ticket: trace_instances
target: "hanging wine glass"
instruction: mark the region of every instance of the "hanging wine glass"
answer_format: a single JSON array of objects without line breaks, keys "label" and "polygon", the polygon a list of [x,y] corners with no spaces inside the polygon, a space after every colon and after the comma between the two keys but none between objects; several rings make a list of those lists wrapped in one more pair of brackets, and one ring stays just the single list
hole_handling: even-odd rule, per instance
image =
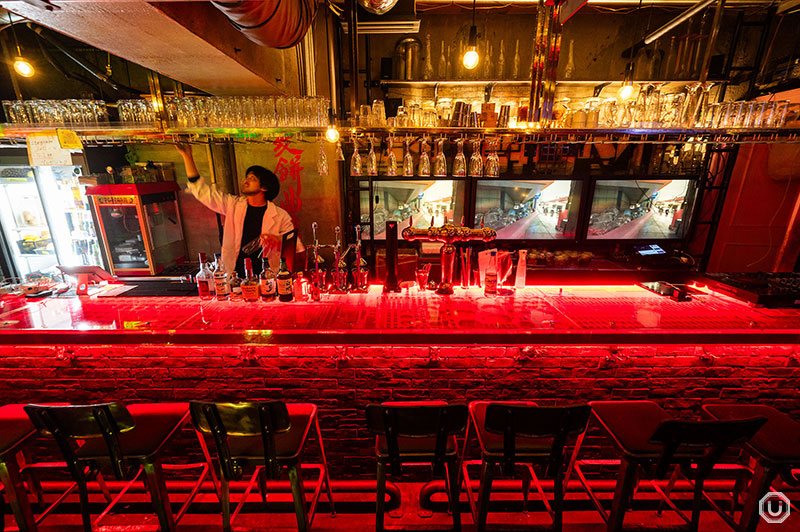
[{"label": "hanging wine glass", "polygon": [[465,177],[467,165],[465,156],[463,152],[464,139],[462,138],[457,141],[457,154],[454,159],[453,168],[452,172],[454,177]]},{"label": "hanging wine glass", "polygon": [[369,152],[367,156],[367,176],[378,176],[377,165],[377,160],[376,155],[374,151],[374,141],[373,137],[369,137]]},{"label": "hanging wine glass", "polygon": [[389,136],[387,140],[388,146],[388,151],[386,172],[386,176],[391,177],[397,176],[397,161],[396,156],[393,150],[394,136]]},{"label": "hanging wine glass", "polygon": [[328,163],[326,154],[325,154],[323,138],[320,135],[318,138],[318,144],[319,148],[317,162],[317,166],[318,174],[322,177],[327,176],[329,171]]},{"label": "hanging wine glass", "polygon": [[500,164],[498,155],[496,151],[497,149],[497,139],[487,143],[487,147],[490,151],[486,159],[485,176],[495,178],[499,177]]},{"label": "hanging wine glass", "polygon": [[403,176],[413,176],[414,174],[413,156],[410,152],[409,144],[411,139],[407,135],[405,138],[405,147],[403,161]]},{"label": "hanging wine glass", "polygon": [[362,176],[362,171],[361,158],[358,149],[358,143],[357,139],[353,138],[354,150],[351,158],[350,165],[350,174],[353,176]]},{"label": "hanging wine glass", "polygon": [[427,138],[423,138],[421,142],[420,154],[419,161],[418,171],[418,175],[422,177],[430,177],[431,173],[431,163],[430,158],[428,154],[428,149]]},{"label": "hanging wine glass", "polygon": [[473,152],[469,162],[469,176],[474,177],[482,177],[483,173],[483,160],[482,156],[480,152],[480,147],[481,143],[480,139],[473,140]]},{"label": "hanging wine glass", "polygon": [[443,150],[443,145],[445,141],[444,136],[437,141],[437,151],[433,161],[433,170],[434,176],[443,177],[447,175],[447,168],[446,159]]},{"label": "hanging wine glass", "polygon": [[342,146],[340,141],[336,141],[336,154],[335,156],[337,161],[345,161],[345,158],[343,153]]}]

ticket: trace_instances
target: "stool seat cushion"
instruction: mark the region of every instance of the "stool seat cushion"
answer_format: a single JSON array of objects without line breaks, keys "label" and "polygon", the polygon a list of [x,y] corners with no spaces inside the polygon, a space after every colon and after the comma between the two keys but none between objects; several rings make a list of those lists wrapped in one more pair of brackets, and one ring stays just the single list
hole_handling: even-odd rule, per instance
[{"label": "stool seat cushion", "polygon": [[[285,460],[295,459],[302,449],[311,426],[317,409],[316,405],[309,403],[286,403],[291,425],[288,431],[280,433],[275,433],[276,457]],[[228,436],[228,445],[232,458],[251,460],[264,460],[264,448],[262,436]]]},{"label": "stool seat cushion", "polygon": [[[522,406],[538,406],[536,402],[524,401],[474,401],[469,404],[470,416],[476,431],[481,451],[485,458],[502,458],[504,451],[504,434],[490,432],[485,429],[486,411],[490,404],[504,404]],[[550,454],[552,446],[552,438],[536,438],[516,436],[515,441],[515,453],[518,458],[526,454],[535,455]]]},{"label": "stool seat cushion", "polygon": [[[155,454],[187,418],[189,414],[189,403],[150,403],[126,405],[135,423],[135,427],[131,430],[120,433],[119,438],[121,451],[126,458],[136,458],[147,457]],[[107,458],[109,454],[107,445],[102,437],[88,439],[77,451],[76,455],[82,459],[96,459]]]},{"label": "stool seat cushion", "polygon": [[717,419],[722,420],[738,419],[756,417],[764,417],[768,420],[762,427],[748,442],[747,446],[762,458],[774,463],[789,463],[800,464],[800,424],[784,413],[772,407],[764,405],[704,405],[703,409]]},{"label": "stool seat cushion", "polygon": [[[664,448],[662,445],[649,443],[649,440],[662,422],[672,419],[670,415],[654,402],[643,400],[639,401],[595,401],[590,403],[593,413],[623,452],[631,457],[649,459],[658,457]],[[693,457],[700,456],[705,452],[703,448],[680,446],[674,455],[677,457]]]},{"label": "stool seat cushion", "polygon": [[24,410],[22,404],[10,404],[0,407],[0,455],[7,452],[29,437],[33,435],[35,429],[27,414]]}]

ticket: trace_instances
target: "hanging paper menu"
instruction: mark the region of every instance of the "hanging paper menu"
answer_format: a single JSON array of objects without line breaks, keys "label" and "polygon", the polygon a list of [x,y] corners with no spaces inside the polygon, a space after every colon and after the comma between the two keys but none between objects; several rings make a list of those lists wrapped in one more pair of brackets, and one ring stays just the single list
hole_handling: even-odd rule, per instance
[{"label": "hanging paper menu", "polygon": [[70,166],[73,164],[70,150],[62,148],[57,135],[48,134],[46,135],[29,135],[27,138],[27,144],[29,160],[31,166]]}]

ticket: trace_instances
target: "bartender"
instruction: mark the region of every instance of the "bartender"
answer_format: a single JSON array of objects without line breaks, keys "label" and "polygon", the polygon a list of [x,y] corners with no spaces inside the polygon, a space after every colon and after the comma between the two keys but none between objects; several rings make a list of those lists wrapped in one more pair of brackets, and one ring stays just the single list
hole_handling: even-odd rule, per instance
[{"label": "bartender", "polygon": [[[252,166],[248,168],[238,196],[221,192],[214,186],[210,186],[199,174],[193,158],[190,144],[178,143],[177,148],[183,159],[188,179],[188,189],[199,201],[212,210],[225,216],[222,247],[222,259],[229,275],[235,270],[240,277],[244,277],[244,258],[251,258],[255,275],[260,273],[262,251],[269,260],[270,267],[277,272],[280,262],[281,236],[295,228],[290,215],[283,209],[273,203],[280,190],[279,180],[273,172],[261,166]],[[298,237],[296,251],[300,253],[306,250]],[[242,247],[255,247],[254,251],[248,255],[243,252]],[[260,240],[260,245],[246,246],[256,239]]]}]

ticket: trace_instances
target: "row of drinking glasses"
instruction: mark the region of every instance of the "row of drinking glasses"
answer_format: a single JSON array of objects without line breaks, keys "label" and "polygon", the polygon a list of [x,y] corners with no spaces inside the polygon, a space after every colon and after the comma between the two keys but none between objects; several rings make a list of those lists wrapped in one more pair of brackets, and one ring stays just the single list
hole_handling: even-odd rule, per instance
[{"label": "row of drinking glasses", "polygon": [[179,127],[323,127],[327,125],[330,100],[324,97],[272,97],[250,96],[226,97],[193,97],[169,97],[166,102],[169,120]]},{"label": "row of drinking glasses", "polygon": [[153,125],[156,119],[156,115],[151,101],[147,99],[132,99],[130,100],[118,100],[117,106],[120,122],[124,124],[142,124]]},{"label": "row of drinking glasses", "polygon": [[[444,138],[435,140],[436,148],[434,156],[429,155],[428,138],[421,140],[420,153],[416,165],[410,149],[410,138],[404,140],[404,152],[402,162],[402,173],[399,173],[398,162],[393,149],[394,138],[389,136],[385,175],[389,177],[404,176],[435,177],[444,177],[448,175],[448,164],[443,150]],[[481,139],[472,140],[472,153],[468,164],[464,153],[463,146],[466,139],[457,140],[458,151],[453,160],[451,174],[455,177],[499,177],[500,169],[500,161],[497,152],[499,142],[495,139],[485,140],[486,147],[489,152],[484,160],[481,150]],[[364,173],[362,158],[358,150],[358,141],[354,142],[354,149],[350,162],[350,175],[355,176],[378,176],[377,156],[375,152],[374,139],[369,137],[369,150],[366,156],[366,173]]]},{"label": "row of drinking glasses", "polygon": [[108,113],[105,101],[93,100],[83,100],[71,99],[69,100],[19,100],[11,101],[5,99],[2,103],[7,123],[17,124],[30,124],[84,126],[104,124],[108,123]]}]

